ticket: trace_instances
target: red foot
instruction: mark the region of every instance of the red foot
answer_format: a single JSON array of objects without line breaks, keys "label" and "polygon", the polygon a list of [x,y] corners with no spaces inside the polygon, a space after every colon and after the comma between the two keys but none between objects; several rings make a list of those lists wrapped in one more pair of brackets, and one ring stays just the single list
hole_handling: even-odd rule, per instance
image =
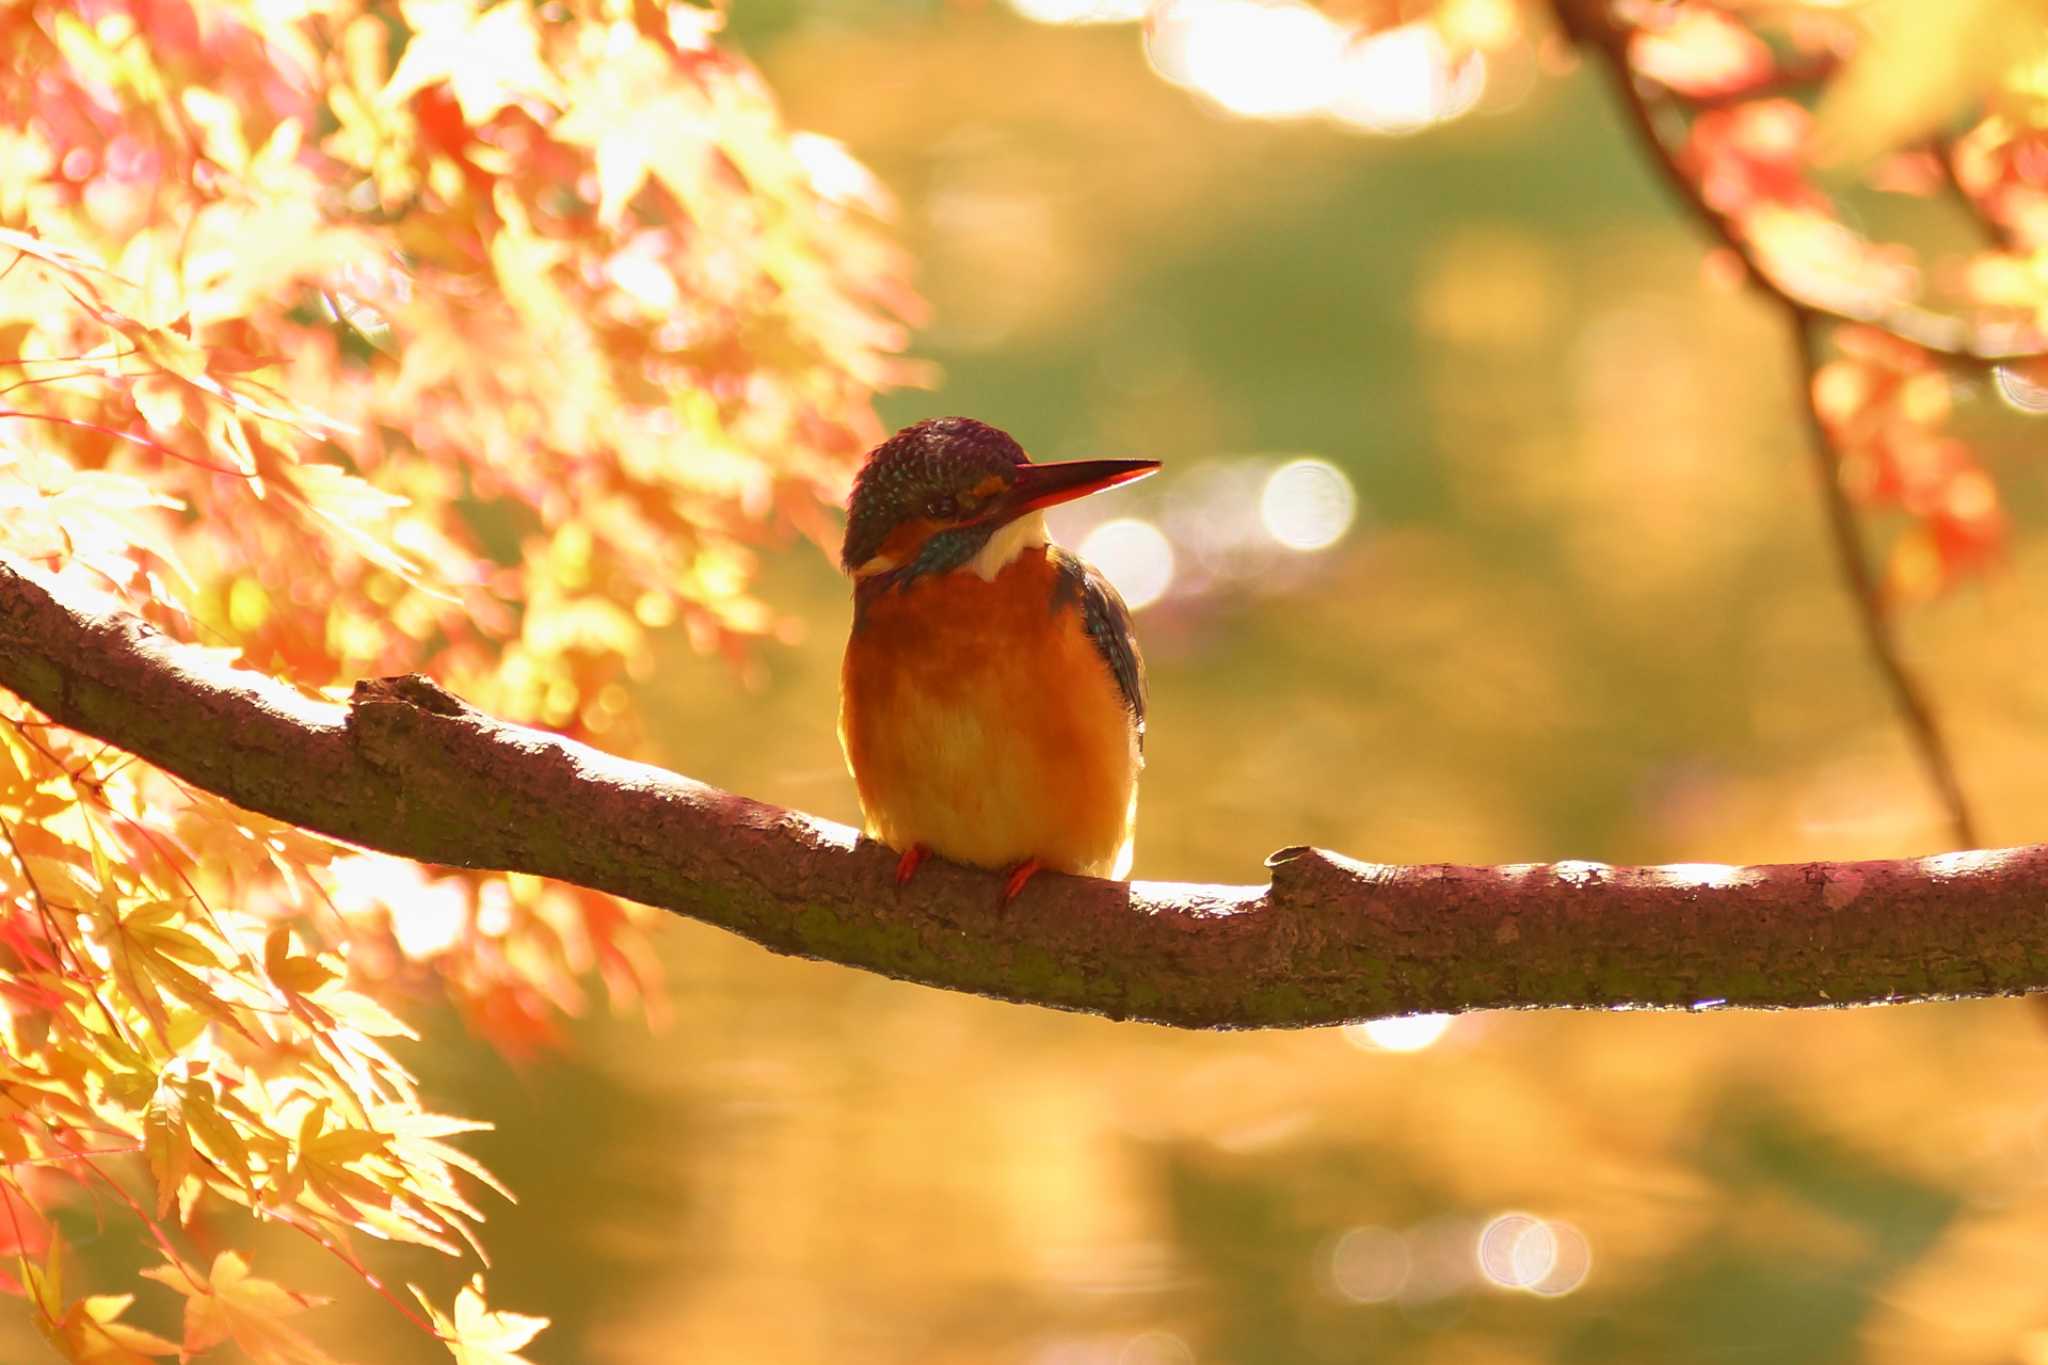
[{"label": "red foot", "polygon": [[1007,905],[1016,899],[1034,875],[1041,870],[1041,863],[1035,858],[1028,858],[1016,866],[1011,872],[1006,884],[1003,896],[1003,904]]},{"label": "red foot", "polygon": [[923,862],[930,854],[930,849],[921,842],[913,845],[901,855],[896,872],[896,883],[900,887],[908,883]]}]

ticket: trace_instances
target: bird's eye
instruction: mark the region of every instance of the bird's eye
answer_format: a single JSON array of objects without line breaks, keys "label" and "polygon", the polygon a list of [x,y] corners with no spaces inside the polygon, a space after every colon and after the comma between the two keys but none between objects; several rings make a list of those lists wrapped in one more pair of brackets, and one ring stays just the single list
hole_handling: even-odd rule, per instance
[{"label": "bird's eye", "polygon": [[924,508],[925,517],[935,520],[949,520],[954,518],[958,512],[956,501],[951,495],[939,495],[929,499]]}]

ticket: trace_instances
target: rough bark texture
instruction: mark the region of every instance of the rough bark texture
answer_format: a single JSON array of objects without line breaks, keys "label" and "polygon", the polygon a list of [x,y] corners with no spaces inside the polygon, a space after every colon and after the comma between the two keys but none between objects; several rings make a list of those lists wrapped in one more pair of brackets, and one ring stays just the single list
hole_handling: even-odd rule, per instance
[{"label": "rough bark texture", "polygon": [[110,742],[251,810],[387,853],[453,866],[524,871],[598,888],[720,926],[779,952],[841,963],[928,985],[1034,1004],[1188,1027],[1310,1026],[1399,1013],[1509,1007],[1795,1007],[2022,993],[2048,988],[2048,846],[1907,860],[1736,868],[1700,865],[1636,868],[1570,863],[1492,867],[1368,865],[1305,847],[1273,854],[1270,886],[1121,883],[1043,874],[1003,909],[999,875],[930,861],[905,890],[894,886],[895,855],[841,826],[737,796],[543,732],[493,720],[418,676],[359,683],[349,706],[322,703],[269,678],[229,668],[120,611],[108,611],[21,562],[0,556],[0,682],[59,723]]}]

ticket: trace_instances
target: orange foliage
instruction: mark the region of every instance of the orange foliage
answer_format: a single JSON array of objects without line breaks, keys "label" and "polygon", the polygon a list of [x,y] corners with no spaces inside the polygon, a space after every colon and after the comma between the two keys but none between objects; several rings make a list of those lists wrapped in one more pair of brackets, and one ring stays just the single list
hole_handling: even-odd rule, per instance
[{"label": "orange foliage", "polygon": [[[623,679],[646,666],[648,630],[678,622],[702,648],[736,649],[774,624],[747,591],[755,544],[825,530],[849,462],[877,438],[871,395],[908,373],[897,354],[916,303],[855,163],[831,143],[786,130],[755,71],[717,43],[718,14],[683,4],[335,0],[284,7],[231,0],[0,4],[0,549],[99,587],[165,629],[317,690],[396,670],[426,670],[494,711],[617,743],[631,739]],[[127,1296],[66,1297],[48,1207],[92,1190],[141,1222],[169,1262],[155,1278],[187,1297],[186,1356],[231,1339],[253,1360],[324,1360],[283,1316],[306,1302],[224,1252],[203,1275],[178,1251],[179,1227],[223,1202],[298,1229],[354,1265],[353,1232],[464,1253],[480,1216],[463,1184],[490,1178],[445,1139],[478,1125],[432,1115],[383,1040],[410,1032],[381,1002],[395,983],[432,974],[476,1025],[508,1049],[542,1043],[592,967],[624,999],[654,988],[636,913],[607,897],[510,878],[438,877],[265,823],[13,707],[0,715],[0,1236],[23,1269],[12,1279],[67,1359],[128,1361],[181,1349],[121,1322]],[[491,1313],[475,1289],[431,1321],[459,1358],[509,1360],[540,1323]]]},{"label": "orange foliage", "polygon": [[[1904,513],[1908,524],[1892,546],[1885,579],[1891,602],[1925,599],[1980,574],[2002,558],[2010,525],[1998,489],[1971,442],[1951,429],[1956,402],[1976,370],[1996,370],[1997,387],[2020,407],[2038,409],[2033,379],[2048,341],[2048,280],[2041,252],[2048,239],[2041,132],[2038,15],[2021,3],[1989,5],[1969,16],[1900,7],[1860,35],[1818,8],[1764,15],[1696,5],[1641,9],[1628,51],[1633,69],[1653,92],[1646,108],[1684,119],[1684,138],[1672,160],[1721,234],[1791,306],[1815,322],[1831,323],[1835,357],[1812,375],[1815,409],[1847,491],[1866,506]],[[1859,190],[1884,194],[1952,197],[1985,245],[1958,261],[1909,242],[1873,240],[1841,201]],[[1969,131],[1955,137],[1905,135],[1964,113]],[[1823,174],[1841,183],[1842,162],[1854,154],[1861,184],[1823,192]]]}]

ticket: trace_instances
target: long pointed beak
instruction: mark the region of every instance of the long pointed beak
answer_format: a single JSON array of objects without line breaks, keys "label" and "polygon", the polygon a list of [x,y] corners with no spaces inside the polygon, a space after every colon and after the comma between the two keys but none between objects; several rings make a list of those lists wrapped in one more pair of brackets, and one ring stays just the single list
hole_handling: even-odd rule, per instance
[{"label": "long pointed beak", "polygon": [[998,516],[1005,520],[1148,476],[1162,467],[1159,461],[1138,459],[1094,459],[1018,466],[1016,479],[1003,502]]}]

